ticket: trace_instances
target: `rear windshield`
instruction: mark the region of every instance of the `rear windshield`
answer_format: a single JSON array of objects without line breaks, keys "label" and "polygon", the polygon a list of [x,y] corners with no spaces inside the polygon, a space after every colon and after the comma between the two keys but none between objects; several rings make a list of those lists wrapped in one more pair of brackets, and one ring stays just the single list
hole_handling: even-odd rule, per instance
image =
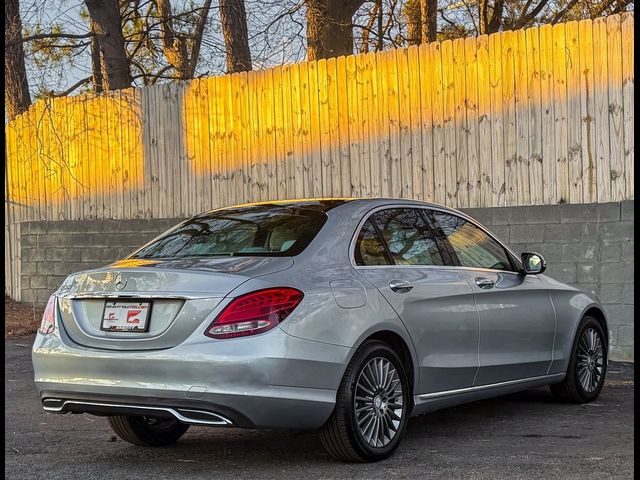
[{"label": "rear windshield", "polygon": [[216,211],[198,216],[186,221],[135,253],[131,258],[168,258],[234,256],[291,256],[301,253],[317,234],[327,219],[326,214],[322,211],[278,205],[259,205]]}]

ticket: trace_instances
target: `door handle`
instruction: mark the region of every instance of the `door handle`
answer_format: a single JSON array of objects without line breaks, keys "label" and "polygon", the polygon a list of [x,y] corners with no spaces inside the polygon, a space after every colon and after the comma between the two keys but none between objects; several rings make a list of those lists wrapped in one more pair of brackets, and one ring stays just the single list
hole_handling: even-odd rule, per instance
[{"label": "door handle", "polygon": [[475,277],[475,282],[478,286],[479,287],[485,289],[489,289],[494,287],[495,283],[494,281],[487,278],[481,277],[477,277],[476,279]]},{"label": "door handle", "polygon": [[410,291],[413,287],[414,286],[410,283],[405,281],[397,280],[393,280],[389,282],[389,285],[390,289],[396,292],[401,293],[405,293]]}]

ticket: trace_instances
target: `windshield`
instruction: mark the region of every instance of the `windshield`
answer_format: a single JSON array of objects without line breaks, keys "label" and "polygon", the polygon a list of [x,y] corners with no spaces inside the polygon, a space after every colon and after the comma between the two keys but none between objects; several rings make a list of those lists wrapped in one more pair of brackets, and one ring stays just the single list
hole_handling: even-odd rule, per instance
[{"label": "windshield", "polygon": [[186,221],[138,251],[130,258],[143,258],[147,259],[168,258],[230,256],[289,256],[296,255],[303,251],[323,226],[327,217],[322,211],[279,205],[268,204],[219,210],[198,216]]}]

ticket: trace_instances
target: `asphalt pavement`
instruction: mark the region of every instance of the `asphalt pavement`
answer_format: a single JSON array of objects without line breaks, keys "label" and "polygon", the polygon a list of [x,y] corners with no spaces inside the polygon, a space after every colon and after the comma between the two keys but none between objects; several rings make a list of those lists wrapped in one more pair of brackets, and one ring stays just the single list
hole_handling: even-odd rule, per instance
[{"label": "asphalt pavement", "polygon": [[43,413],[33,382],[30,356],[31,338],[5,340],[5,479],[118,479],[221,479],[225,478],[318,479],[424,478],[437,479],[632,479],[634,470],[633,364],[610,363],[607,381],[597,402],[581,406],[555,403],[547,389],[537,389],[439,411],[411,419],[403,442],[391,458],[375,464],[343,464],[332,461],[324,452],[318,435],[312,434],[192,427],[178,443],[171,447],[155,448],[136,447],[116,438],[110,431],[106,419],[87,415],[56,415]]}]

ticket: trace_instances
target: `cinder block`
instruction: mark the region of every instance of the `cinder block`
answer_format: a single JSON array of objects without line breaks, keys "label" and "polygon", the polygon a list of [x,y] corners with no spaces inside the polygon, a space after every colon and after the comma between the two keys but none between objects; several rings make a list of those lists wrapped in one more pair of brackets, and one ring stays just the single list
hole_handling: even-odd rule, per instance
[{"label": "cinder block", "polygon": [[618,341],[617,345],[622,346],[634,346],[634,325],[623,325],[618,327],[618,335],[617,337]]},{"label": "cinder block", "polygon": [[30,222],[28,223],[29,227],[29,230],[30,234],[39,234],[48,233],[49,226],[55,222],[41,221],[33,221],[35,222]]},{"label": "cinder block", "polygon": [[539,225],[511,225],[509,234],[511,241],[515,243],[528,243],[543,242],[543,231],[544,227]]},{"label": "cinder block", "polygon": [[550,225],[545,225],[543,236],[544,242],[559,242],[563,243],[574,242],[580,242],[582,235],[581,224],[552,224]]},{"label": "cinder block", "polygon": [[510,234],[510,225],[493,225],[489,227],[485,225],[492,234],[500,240],[505,243],[510,244],[511,243]]},{"label": "cinder block", "polygon": [[20,237],[20,244],[21,248],[34,248],[38,246],[37,241],[37,235],[26,234],[22,233]]},{"label": "cinder block", "polygon": [[596,204],[563,204],[561,207],[561,223],[577,223],[598,222],[598,217]]},{"label": "cinder block", "polygon": [[627,240],[622,243],[622,260],[624,261],[628,261],[633,262],[634,260],[634,240]]},{"label": "cinder block", "polygon": [[556,264],[547,266],[547,274],[553,278],[561,282],[574,284],[577,280],[577,274],[576,263],[560,263]]},{"label": "cinder block", "polygon": [[30,288],[34,289],[39,288],[47,288],[47,276],[38,275],[34,275],[30,277]]},{"label": "cinder block", "polygon": [[585,223],[580,225],[581,233],[581,241],[599,242],[600,237],[600,228],[602,226],[598,223]]},{"label": "cinder block", "polygon": [[22,290],[21,288],[20,298],[21,302],[28,303],[33,303],[35,300],[35,291],[29,288],[25,289],[24,287]]},{"label": "cinder block", "polygon": [[34,290],[35,294],[35,302],[42,305],[47,303],[51,295],[55,290],[46,288],[47,289],[40,289]]},{"label": "cinder block", "polygon": [[493,208],[469,208],[467,209],[462,209],[463,212],[470,216],[478,222],[486,226],[492,223],[492,212]]},{"label": "cinder block", "polygon": [[44,262],[38,262],[37,265],[36,273],[40,275],[52,275],[54,272],[54,262],[50,262],[46,261]]},{"label": "cinder block", "polygon": [[600,294],[599,298],[602,303],[606,304],[617,303],[623,303],[624,289],[622,285],[616,284],[612,284],[608,283],[606,284],[601,284],[600,289]]},{"label": "cinder block", "polygon": [[634,220],[634,201],[632,200],[630,201],[625,201],[621,202],[621,220]]},{"label": "cinder block", "polygon": [[490,224],[493,226],[499,225],[503,225],[526,224],[525,217],[524,207],[496,207],[492,209],[492,215]]},{"label": "cinder block", "polygon": [[601,265],[600,276],[601,283],[622,284],[622,283],[633,282],[634,267],[632,263],[606,263]]},{"label": "cinder block", "polygon": [[95,247],[86,247],[79,252],[80,256],[80,260],[84,262],[98,262],[100,257],[100,250]]},{"label": "cinder block", "polygon": [[66,276],[51,276],[47,278],[47,283],[46,287],[49,289],[54,291],[58,289],[63,282],[65,280]]},{"label": "cinder block", "polygon": [[577,263],[577,282],[581,283],[596,282],[598,281],[599,268],[597,263]]},{"label": "cinder block", "polygon": [[541,224],[560,223],[561,219],[561,206],[557,205],[537,205],[535,206],[528,206],[524,207],[524,217],[522,223],[531,224]]},{"label": "cinder block", "polygon": [[65,255],[64,249],[60,248],[54,248],[50,247],[45,250],[45,256],[46,262],[60,262],[66,260]]},{"label": "cinder block", "polygon": [[562,245],[562,258],[563,262],[593,262],[597,260],[598,246],[596,243],[568,243]]},{"label": "cinder block", "polygon": [[629,325],[633,324],[634,317],[633,313],[634,309],[633,305],[611,304],[604,304],[604,306],[608,322],[610,326],[619,325]]},{"label": "cinder block", "polygon": [[622,255],[622,242],[603,242],[600,248],[600,262],[604,263],[611,262],[620,262]]},{"label": "cinder block", "polygon": [[23,262],[28,261],[30,262],[43,261],[45,260],[45,251],[36,247],[32,247],[26,248],[22,245],[21,252],[21,257]]},{"label": "cinder block", "polygon": [[28,261],[23,261],[20,266],[20,273],[23,275],[32,275],[37,273],[37,264],[36,262]]},{"label": "cinder block", "polygon": [[621,216],[621,207],[619,202],[612,202],[610,203],[602,203],[597,205],[598,215],[598,222],[616,222],[620,220]]},{"label": "cinder block", "polygon": [[623,285],[622,292],[622,302],[626,304],[630,304],[633,305],[634,303],[634,284],[632,283],[628,283]]},{"label": "cinder block", "polygon": [[611,222],[603,224],[601,228],[601,238],[605,241],[617,241],[632,240],[634,237],[634,221],[622,221],[620,222]]},{"label": "cinder block", "polygon": [[61,246],[66,246],[66,242],[68,239],[68,235],[62,234],[53,234],[49,233],[44,235],[38,235],[38,248],[48,248]]}]

